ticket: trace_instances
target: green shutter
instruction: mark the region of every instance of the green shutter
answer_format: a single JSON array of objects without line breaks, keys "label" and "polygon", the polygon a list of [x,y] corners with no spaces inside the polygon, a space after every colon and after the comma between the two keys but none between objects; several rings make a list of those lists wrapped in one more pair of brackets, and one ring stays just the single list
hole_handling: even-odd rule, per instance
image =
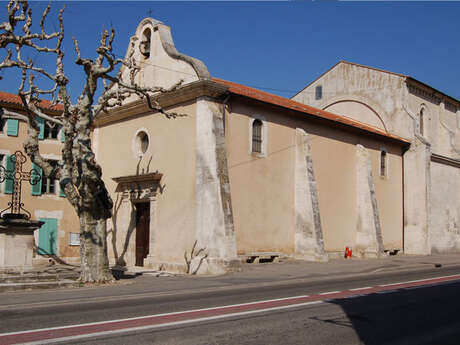
[{"label": "green shutter", "polygon": [[38,179],[40,180],[35,184],[31,184],[31,194],[34,195],[41,195],[42,183],[42,178],[43,178],[42,174],[42,170],[39,166],[34,163],[32,167],[36,170],[37,173],[32,173],[32,180],[35,181]]},{"label": "green shutter", "polygon": [[61,128],[61,142],[65,142],[65,135],[64,128]]},{"label": "green shutter", "polygon": [[39,132],[38,139],[43,140],[44,138],[44,132],[45,122],[43,118],[37,117],[36,116],[36,120],[39,126]]},{"label": "green shutter", "polygon": [[[6,158],[6,168],[7,172],[10,176],[14,177],[15,169],[15,156],[9,156],[9,154]],[[12,179],[5,179],[4,184],[5,182],[4,189],[4,193],[7,194],[12,194],[14,189],[14,180]],[[9,158],[13,157],[12,158],[12,159]]]},{"label": "green shutter", "polygon": [[62,197],[66,197],[65,193],[61,186],[60,187],[60,182],[59,184],[59,196]]},{"label": "green shutter", "polygon": [[18,136],[18,120],[16,119],[8,119],[7,122],[7,135],[10,136]]},{"label": "green shutter", "polygon": [[44,223],[39,231],[39,238],[37,252],[41,255],[56,255],[57,229],[58,224],[57,219],[51,218],[40,218],[40,221],[43,221]]}]

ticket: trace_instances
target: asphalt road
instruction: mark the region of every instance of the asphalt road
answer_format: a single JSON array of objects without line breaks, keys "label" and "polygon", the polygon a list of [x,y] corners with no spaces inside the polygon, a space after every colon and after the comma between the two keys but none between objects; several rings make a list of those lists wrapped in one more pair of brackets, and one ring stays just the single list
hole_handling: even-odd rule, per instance
[{"label": "asphalt road", "polygon": [[460,341],[460,317],[458,316],[460,283],[440,286],[359,297],[351,299],[338,300],[288,311],[281,311],[196,324],[179,327],[173,327],[93,339],[86,341],[69,342],[66,344],[157,344],[168,345],[173,344],[196,345],[207,344],[232,345],[236,344],[245,345],[316,344],[390,344],[394,345],[407,344],[445,344],[458,345]]},{"label": "asphalt road", "polygon": [[[402,288],[361,295],[332,299],[315,304],[281,310],[237,316],[125,333],[106,334],[102,337],[62,342],[69,344],[269,344],[460,344],[460,280],[436,284]],[[128,299],[121,296],[105,296],[62,299],[45,303],[6,305],[0,306],[0,333],[102,321],[220,306],[310,294],[319,294],[330,291],[337,291],[456,274],[460,273],[458,267],[417,272],[396,272],[389,274],[368,275],[346,279],[327,279],[313,282],[295,281],[247,287],[243,285],[233,289],[209,289],[204,292],[193,291],[167,294],[140,293],[138,298],[132,293]]]}]

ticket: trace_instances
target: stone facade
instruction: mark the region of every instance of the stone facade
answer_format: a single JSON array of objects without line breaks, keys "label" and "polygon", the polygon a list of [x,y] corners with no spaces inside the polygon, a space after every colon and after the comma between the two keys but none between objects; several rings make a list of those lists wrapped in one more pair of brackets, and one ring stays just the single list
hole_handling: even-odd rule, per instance
[{"label": "stone facade", "polygon": [[297,94],[292,99],[299,102],[337,113],[383,130],[389,133],[410,139],[411,145],[404,155],[404,251],[409,254],[429,254],[433,252],[443,252],[460,251],[460,195],[459,191],[460,171],[460,102],[455,99],[408,76],[341,61]]},{"label": "stone facade", "polygon": [[[201,62],[178,52],[173,43],[170,28],[156,20],[147,18],[140,23],[131,41],[143,66],[138,82],[150,85],[170,86],[184,80],[174,92],[152,96],[166,109],[181,115],[174,119],[169,119],[150,109],[145,101],[132,98],[121,106],[96,118],[93,136],[93,147],[104,172],[104,181],[115,203],[114,215],[109,224],[109,255],[112,264],[127,266],[141,265],[148,268],[203,274],[222,273],[238,266],[242,259],[290,257],[306,260],[325,261],[330,257],[342,256],[346,246],[357,246],[362,257],[375,257],[390,249],[402,248],[403,214],[403,184],[402,155],[410,143],[403,138],[362,123],[241,85],[210,77],[205,65]],[[140,214],[140,203],[149,204],[149,236],[145,237]],[[388,164],[385,177],[379,176],[380,156],[384,146]]]}]

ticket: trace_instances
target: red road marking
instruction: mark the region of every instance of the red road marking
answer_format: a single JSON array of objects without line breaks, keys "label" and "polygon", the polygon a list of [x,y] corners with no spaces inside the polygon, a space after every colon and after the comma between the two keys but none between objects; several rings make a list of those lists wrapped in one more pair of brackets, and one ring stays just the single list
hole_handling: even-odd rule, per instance
[{"label": "red road marking", "polygon": [[124,329],[146,326],[150,326],[166,324],[174,322],[197,319],[222,315],[230,315],[236,313],[293,305],[317,301],[324,301],[374,293],[379,292],[452,281],[460,279],[460,275],[452,275],[454,276],[443,277],[410,282],[406,282],[385,286],[378,286],[357,290],[350,290],[335,292],[324,295],[319,294],[308,296],[304,296],[251,303],[180,312],[174,313],[162,314],[136,318],[70,326],[19,332],[12,334],[4,333],[4,335],[0,334],[0,345],[7,345],[55,339],[60,338]]}]

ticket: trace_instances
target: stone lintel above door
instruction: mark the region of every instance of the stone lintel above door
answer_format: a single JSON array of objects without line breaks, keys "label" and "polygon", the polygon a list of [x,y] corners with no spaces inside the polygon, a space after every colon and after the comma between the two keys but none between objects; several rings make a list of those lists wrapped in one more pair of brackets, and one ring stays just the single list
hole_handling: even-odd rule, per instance
[{"label": "stone lintel above door", "polygon": [[151,200],[155,198],[158,189],[160,185],[160,181],[163,175],[163,174],[157,172],[139,175],[124,176],[112,178],[118,185],[115,192],[122,192],[122,200],[128,200],[134,202],[145,200]]}]

